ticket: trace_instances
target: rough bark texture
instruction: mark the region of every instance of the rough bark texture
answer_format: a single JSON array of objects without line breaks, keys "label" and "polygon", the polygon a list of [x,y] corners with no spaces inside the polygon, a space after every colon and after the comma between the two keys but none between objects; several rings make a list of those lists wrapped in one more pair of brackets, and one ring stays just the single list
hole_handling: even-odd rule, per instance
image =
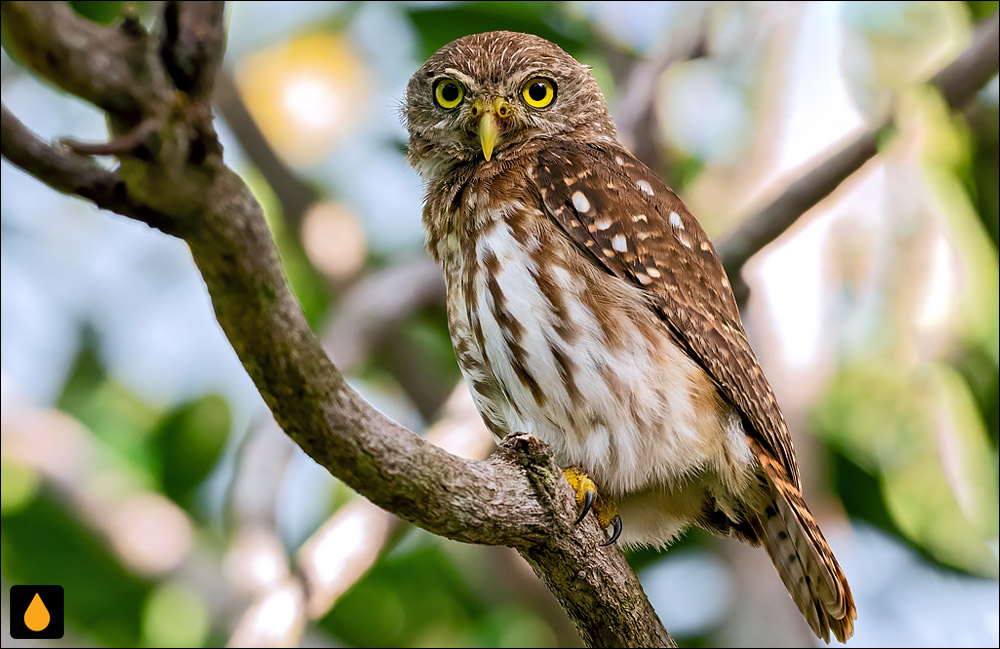
[{"label": "rough bark texture", "polygon": [[[587,642],[595,646],[674,646],[617,547],[599,547],[605,537],[592,517],[575,527],[575,499],[541,442],[524,435],[511,436],[489,460],[475,462],[451,455],[381,415],[352,390],[321,348],[284,279],[277,252],[259,206],[241,179],[224,165],[207,100],[223,50],[222,3],[166,2],[158,35],[147,34],[136,20],[126,20],[120,29],[99,26],[79,17],[64,3],[3,2],[2,15],[16,54],[30,67],[56,85],[108,111],[114,137],[106,144],[53,146],[40,141],[4,109],[2,116],[2,155],[58,191],[75,194],[185,240],[203,276],[221,326],[279,424],[315,461],[379,506],[434,533],[463,542],[510,545],[522,553],[561,602]],[[105,171],[82,154],[115,154],[122,163],[116,171]]]}]

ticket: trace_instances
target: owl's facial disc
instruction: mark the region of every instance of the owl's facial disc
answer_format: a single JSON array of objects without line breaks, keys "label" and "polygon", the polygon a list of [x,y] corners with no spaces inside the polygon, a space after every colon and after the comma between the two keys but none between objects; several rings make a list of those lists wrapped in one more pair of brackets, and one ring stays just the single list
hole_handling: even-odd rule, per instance
[{"label": "owl's facial disc", "polygon": [[507,163],[542,147],[548,138],[571,137],[588,141],[593,139],[614,140],[615,130],[602,95],[589,70],[557,46],[536,36],[500,31],[466,36],[441,47],[411,78],[408,85],[405,118],[410,137],[408,159],[426,179],[446,174],[457,165],[485,163],[495,170],[498,160]]},{"label": "owl's facial disc", "polygon": [[479,117],[477,130],[483,154],[486,161],[491,159],[492,153],[500,138],[501,127],[498,123],[505,121],[512,115],[512,110],[507,101],[498,97],[490,101],[480,98],[475,101],[470,109],[470,115],[474,118]]}]

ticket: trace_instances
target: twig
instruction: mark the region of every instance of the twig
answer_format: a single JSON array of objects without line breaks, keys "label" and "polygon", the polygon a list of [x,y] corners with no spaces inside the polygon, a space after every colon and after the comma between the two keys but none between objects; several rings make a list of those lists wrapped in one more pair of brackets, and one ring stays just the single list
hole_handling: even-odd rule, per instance
[{"label": "twig", "polygon": [[158,129],[158,121],[152,117],[142,121],[130,130],[114,137],[107,142],[93,143],[82,142],[69,138],[60,138],[60,144],[76,154],[82,156],[112,156],[123,157],[137,155],[142,148],[148,148],[148,139]]},{"label": "twig", "polygon": [[675,63],[704,56],[707,36],[706,29],[708,7],[694,12],[682,29],[674,29],[672,34],[650,58],[633,60],[627,68],[627,77],[624,84],[615,121],[620,139],[638,158],[654,170],[661,171],[662,162],[657,142],[657,128],[655,110],[659,80],[664,71]]},{"label": "twig", "polygon": [[297,233],[300,229],[307,209],[319,198],[319,192],[290,169],[269,144],[242,100],[231,76],[223,69],[217,75],[214,94],[214,103],[234,134],[242,149],[268,182],[275,194],[282,209],[282,217]]},{"label": "twig", "polygon": [[[805,213],[829,194],[877,153],[878,131],[867,131],[857,137],[841,150],[790,185],[778,198],[748,218],[732,233],[723,239],[717,248],[732,282],[738,299],[741,303],[747,296],[748,289],[740,277],[740,271],[749,258],[783,233]],[[952,109],[959,109],[997,74],[1000,31],[997,12],[975,26],[972,42],[962,54],[932,78],[929,83],[940,90],[945,100]]]},{"label": "twig", "polygon": [[140,203],[128,195],[128,188],[118,173],[105,169],[89,158],[80,156],[65,148],[57,148],[43,142],[32,133],[3,106],[0,106],[0,154],[14,164],[61,193],[80,196],[100,207],[129,217],[168,233],[176,232],[176,223],[172,216]]},{"label": "twig", "polygon": [[338,310],[322,336],[325,348],[339,367],[348,372],[367,356],[371,348],[397,328],[399,324],[418,309],[431,304],[443,304],[445,289],[443,276],[435,264],[426,257],[395,265],[370,273],[351,286],[340,299]]}]

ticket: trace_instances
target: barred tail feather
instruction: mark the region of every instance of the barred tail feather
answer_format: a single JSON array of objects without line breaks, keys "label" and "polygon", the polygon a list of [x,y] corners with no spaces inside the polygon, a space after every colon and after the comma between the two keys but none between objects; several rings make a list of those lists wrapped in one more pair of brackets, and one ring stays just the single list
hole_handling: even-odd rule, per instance
[{"label": "barred tail feather", "polygon": [[771,482],[773,499],[760,519],[762,541],[791,597],[816,635],[828,643],[831,631],[840,642],[844,642],[852,635],[856,611],[849,585],[831,550],[806,505],[798,488],[779,479]]}]

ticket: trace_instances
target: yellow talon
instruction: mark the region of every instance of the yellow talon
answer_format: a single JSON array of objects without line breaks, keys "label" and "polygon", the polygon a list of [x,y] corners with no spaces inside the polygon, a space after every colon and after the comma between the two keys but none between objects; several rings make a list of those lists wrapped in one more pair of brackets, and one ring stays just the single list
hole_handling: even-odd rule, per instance
[{"label": "yellow talon", "polygon": [[617,513],[617,508],[613,502],[603,497],[599,493],[596,485],[588,475],[578,468],[572,467],[563,470],[564,476],[574,490],[577,504],[581,512],[576,522],[579,523],[592,508],[602,528],[606,528],[613,525],[614,529],[610,540],[603,545],[608,545],[615,542],[621,533],[621,520]]}]

